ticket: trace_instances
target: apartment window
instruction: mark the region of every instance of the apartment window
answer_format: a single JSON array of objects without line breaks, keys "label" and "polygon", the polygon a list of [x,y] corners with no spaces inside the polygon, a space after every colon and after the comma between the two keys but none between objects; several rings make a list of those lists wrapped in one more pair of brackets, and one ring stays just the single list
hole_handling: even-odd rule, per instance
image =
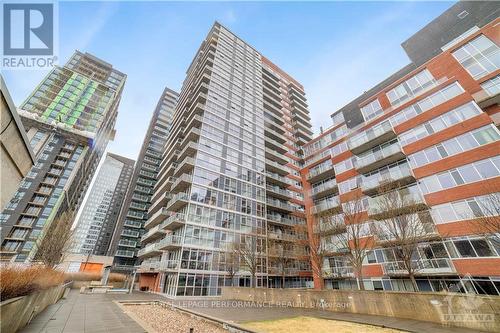
[{"label": "apartment window", "polygon": [[458,49],[452,53],[456,59],[467,71],[474,79],[478,79],[500,68],[500,56],[499,47],[487,37],[483,35],[481,35]]},{"label": "apartment window", "polygon": [[417,95],[422,93],[426,89],[434,85],[434,79],[431,73],[426,69],[392,89],[387,92],[386,94],[390,102],[393,106],[404,102]]},{"label": "apartment window", "polygon": [[481,86],[487,93],[489,96],[493,96],[500,93],[500,75],[499,75],[495,77],[482,83]]},{"label": "apartment window", "polygon": [[367,121],[373,118],[374,118],[383,112],[383,111],[380,104],[378,99],[375,99],[375,100],[366,105],[360,108],[363,115],[365,121]]},{"label": "apartment window", "polygon": [[436,224],[445,223],[456,221],[478,218],[485,216],[494,216],[498,214],[492,204],[499,199],[500,193],[493,193],[487,195],[469,198],[465,200],[460,200],[439,205],[432,207],[431,213]]},{"label": "apartment window", "polygon": [[409,120],[426,111],[451,99],[456,96],[461,95],[464,91],[460,84],[458,82],[454,82],[454,83],[429,96],[418,102],[404,109],[396,114],[389,119],[394,127],[399,124]]},{"label": "apartment window", "polygon": [[409,156],[409,161],[413,168],[416,168],[462,152],[467,151],[486,144],[500,140],[500,132],[492,125],[487,125],[476,130],[466,133],[433,146],[421,151],[415,153]]},{"label": "apartment window", "polygon": [[333,127],[341,124],[345,122],[345,121],[344,117],[343,112],[339,112],[332,116]]},{"label": "apartment window", "polygon": [[457,186],[500,176],[500,156],[476,162],[443,172],[438,174],[423,178],[420,184],[422,191],[427,194]]},{"label": "apartment window", "polygon": [[482,112],[473,101],[466,104],[435,118],[420,125],[408,131],[401,134],[400,139],[403,146],[424,138],[430,135],[443,130],[456,124],[480,114]]}]

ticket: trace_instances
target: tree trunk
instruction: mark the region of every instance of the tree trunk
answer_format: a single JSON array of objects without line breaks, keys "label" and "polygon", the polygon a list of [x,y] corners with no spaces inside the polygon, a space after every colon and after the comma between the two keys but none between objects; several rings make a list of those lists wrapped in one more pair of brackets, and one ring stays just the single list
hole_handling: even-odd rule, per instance
[{"label": "tree trunk", "polygon": [[252,272],[251,277],[251,284],[252,288],[256,288],[256,279],[255,272]]},{"label": "tree trunk", "polygon": [[418,285],[417,285],[415,277],[413,272],[409,272],[409,276],[414,290],[416,293],[418,290]]},{"label": "tree trunk", "polygon": [[284,290],[285,286],[285,275],[283,272],[282,279],[282,284],[281,288],[283,288]]},{"label": "tree trunk", "polygon": [[362,269],[356,269],[356,278],[359,291],[360,290],[365,290],[364,284],[363,281]]}]

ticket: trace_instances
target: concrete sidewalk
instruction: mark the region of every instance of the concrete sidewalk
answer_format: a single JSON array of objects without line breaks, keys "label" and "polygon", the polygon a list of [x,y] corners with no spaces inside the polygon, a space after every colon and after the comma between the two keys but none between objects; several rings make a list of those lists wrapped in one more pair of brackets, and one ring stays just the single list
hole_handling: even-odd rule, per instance
[{"label": "concrete sidewalk", "polygon": [[294,308],[274,307],[259,308],[255,307],[218,307],[216,302],[209,300],[170,300],[160,295],[148,293],[136,292],[132,294],[80,294],[78,290],[71,290],[67,298],[62,300],[55,304],[50,306],[41,313],[27,326],[19,332],[26,333],[80,333],[84,332],[101,333],[108,332],[115,333],[142,333],[146,331],[119,308],[113,301],[138,300],[138,301],[159,300],[170,302],[188,308],[192,311],[235,323],[241,323],[253,321],[271,320],[301,316],[307,316],[319,318],[339,320],[382,326],[413,332],[440,333],[470,333],[474,331],[466,329],[444,327],[433,323],[388,317],[343,313],[335,313],[327,311]]},{"label": "concrete sidewalk", "polygon": [[127,294],[80,294],[78,290],[71,290],[66,299],[61,300],[55,304],[49,306],[37,316],[20,332],[25,333],[84,333],[82,332],[103,333],[108,332],[115,333],[142,333],[146,331],[118,307],[113,301],[116,300],[139,299],[143,300],[164,299],[160,296],[152,294],[141,293]]}]

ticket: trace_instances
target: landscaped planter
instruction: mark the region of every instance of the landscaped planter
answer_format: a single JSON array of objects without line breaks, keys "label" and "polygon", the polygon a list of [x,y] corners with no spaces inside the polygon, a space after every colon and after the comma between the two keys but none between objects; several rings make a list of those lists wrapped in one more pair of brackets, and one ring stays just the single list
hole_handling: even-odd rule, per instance
[{"label": "landscaped planter", "polygon": [[37,315],[41,312],[49,305],[56,303],[64,294],[65,290],[69,287],[71,283],[57,286],[35,292],[31,294],[6,300],[0,303],[0,313],[1,317],[0,324],[0,331],[3,333],[13,333],[21,329],[25,326]]}]

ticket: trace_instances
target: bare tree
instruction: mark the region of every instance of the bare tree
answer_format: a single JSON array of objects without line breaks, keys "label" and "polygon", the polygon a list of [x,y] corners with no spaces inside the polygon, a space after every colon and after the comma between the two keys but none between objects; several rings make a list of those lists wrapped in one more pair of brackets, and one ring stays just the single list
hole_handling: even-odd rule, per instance
[{"label": "bare tree", "polygon": [[55,218],[51,225],[45,234],[37,244],[37,250],[35,259],[41,261],[48,267],[53,268],[63,261],[65,254],[68,250],[71,244],[70,243],[73,233],[71,229],[74,217],[73,211],[64,211],[62,214]]},{"label": "bare tree", "polygon": [[228,276],[231,282],[231,287],[234,286],[234,278],[237,273],[238,273],[240,264],[239,262],[239,258],[238,254],[230,249],[229,251],[224,253],[225,259],[225,266],[224,266]]},{"label": "bare tree", "polygon": [[[297,260],[298,253],[297,248],[295,244],[290,244],[283,241],[283,239],[271,237],[270,238],[268,234],[268,255],[270,264],[274,264],[276,269],[278,273],[281,277],[282,282],[281,286],[283,289],[285,285],[286,275],[291,267]],[[287,237],[287,234],[281,236],[283,237]]]},{"label": "bare tree", "polygon": [[242,267],[247,268],[251,276],[251,284],[252,288],[256,288],[256,274],[262,257],[259,253],[263,249],[260,249],[258,244],[257,237],[253,236],[242,236],[241,242],[235,241],[232,245],[232,250],[233,254],[239,258]]},{"label": "bare tree", "polygon": [[309,249],[311,261],[311,268],[314,276],[318,277],[319,284],[319,288],[322,289],[324,288],[324,278],[323,274],[324,262],[328,254],[328,252],[324,242],[321,239],[321,230],[318,219],[315,219],[315,223],[313,227],[313,232],[309,234]]},{"label": "bare tree", "polygon": [[415,279],[415,275],[423,266],[418,254],[419,243],[428,235],[429,231],[434,231],[433,225],[424,219],[426,215],[422,214],[423,206],[419,200],[410,194],[404,189],[391,190],[386,192],[381,188],[377,203],[377,211],[376,218],[381,220],[377,222],[376,232],[378,241],[387,247],[393,248],[395,253],[397,269],[405,271],[410,279],[415,291],[417,291],[418,287]]},{"label": "bare tree", "polygon": [[[476,225],[477,225],[475,229],[478,234],[482,234],[489,235],[500,234],[500,192],[496,192],[494,190],[488,192],[492,192],[485,196],[485,199],[481,201],[480,206],[482,212],[481,214],[482,216],[477,219]],[[490,190],[488,187],[486,190]]]},{"label": "bare tree", "polygon": [[342,232],[338,234],[339,246],[346,251],[345,255],[348,263],[353,269],[357,281],[358,289],[364,290],[363,275],[362,271],[363,263],[369,251],[373,246],[373,236],[370,237],[370,224],[366,223],[367,219],[367,215],[365,211],[361,194],[359,194],[351,201],[343,205],[343,213],[338,215],[335,223],[339,225],[338,228],[341,228],[341,223],[346,224]]}]

